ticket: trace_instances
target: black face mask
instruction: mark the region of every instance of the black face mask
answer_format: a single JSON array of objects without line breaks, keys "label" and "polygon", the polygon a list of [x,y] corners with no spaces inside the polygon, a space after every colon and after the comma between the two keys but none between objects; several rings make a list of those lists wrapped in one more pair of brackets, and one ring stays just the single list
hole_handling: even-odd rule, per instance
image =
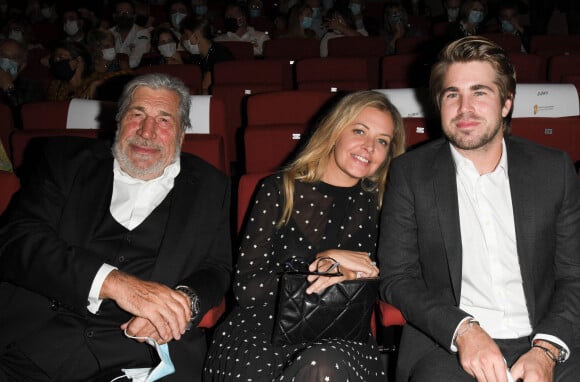
[{"label": "black face mask", "polygon": [[124,16],[117,16],[115,19],[116,23],[119,28],[119,29],[126,30],[131,29],[135,21],[135,17],[131,16],[127,16],[123,15]]},{"label": "black face mask", "polygon": [[228,32],[236,32],[238,28],[239,28],[237,19],[235,18],[225,18],[224,23],[225,30]]},{"label": "black face mask", "polygon": [[68,81],[74,76],[75,72],[70,66],[70,60],[65,60],[55,61],[51,59],[50,64],[51,71],[54,77],[60,80]]}]

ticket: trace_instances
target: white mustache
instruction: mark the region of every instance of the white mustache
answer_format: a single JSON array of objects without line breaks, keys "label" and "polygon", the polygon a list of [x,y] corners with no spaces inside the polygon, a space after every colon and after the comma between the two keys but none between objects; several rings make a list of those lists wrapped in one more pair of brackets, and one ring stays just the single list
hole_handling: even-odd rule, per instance
[{"label": "white mustache", "polygon": [[134,136],[132,137],[127,139],[127,143],[130,144],[143,147],[149,147],[161,151],[162,147],[158,144],[142,138],[143,137]]}]

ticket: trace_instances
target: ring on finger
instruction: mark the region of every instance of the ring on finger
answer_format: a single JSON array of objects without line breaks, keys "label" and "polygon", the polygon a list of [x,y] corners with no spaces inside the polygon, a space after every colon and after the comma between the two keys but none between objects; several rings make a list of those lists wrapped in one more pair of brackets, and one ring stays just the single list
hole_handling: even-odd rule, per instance
[{"label": "ring on finger", "polygon": [[357,271],[356,274],[355,278],[358,279],[360,279],[362,276],[363,272]]}]

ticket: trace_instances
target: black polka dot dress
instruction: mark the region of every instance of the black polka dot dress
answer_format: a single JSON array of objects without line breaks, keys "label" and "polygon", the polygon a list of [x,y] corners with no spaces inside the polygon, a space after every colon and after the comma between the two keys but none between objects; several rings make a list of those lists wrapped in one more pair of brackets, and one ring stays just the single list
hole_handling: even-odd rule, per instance
[{"label": "black polka dot dress", "polygon": [[370,334],[368,342],[357,342],[336,338],[313,343],[305,343],[276,347],[271,344],[279,277],[284,262],[293,257],[301,257],[312,261],[319,252],[329,249],[343,249],[375,253],[378,230],[378,193],[364,191],[360,184],[346,188],[332,186],[321,182],[312,184],[296,182],[292,218],[286,226],[277,227],[283,208],[282,175],[272,175],[262,182],[241,238],[240,249],[233,288],[237,305],[216,330],[209,350],[204,373],[205,381],[322,381],[363,382],[382,381],[386,379],[375,340]]}]

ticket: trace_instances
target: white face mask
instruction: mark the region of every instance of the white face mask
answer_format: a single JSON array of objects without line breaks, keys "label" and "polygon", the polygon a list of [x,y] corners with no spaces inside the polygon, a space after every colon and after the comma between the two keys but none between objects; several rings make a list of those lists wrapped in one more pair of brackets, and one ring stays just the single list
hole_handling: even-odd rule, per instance
[{"label": "white face mask", "polygon": [[109,48],[105,49],[102,49],[102,55],[103,59],[107,61],[111,61],[115,59],[116,55],[116,52],[115,48]]},{"label": "white face mask", "polygon": [[70,36],[72,36],[76,34],[79,30],[78,22],[75,20],[67,20],[64,25],[63,28],[64,31]]},{"label": "white face mask", "polygon": [[199,45],[197,44],[192,44],[190,40],[185,40],[183,43],[184,48],[191,54],[193,55],[200,54]]},{"label": "white face mask", "polygon": [[135,337],[128,335],[125,330],[125,335],[130,338],[137,339],[145,339],[148,344],[155,347],[160,359],[160,363],[154,368],[142,368],[122,369],[126,377],[134,382],[153,382],[162,378],[175,372],[175,368],[170,357],[169,349],[167,344],[159,345],[151,338]]},{"label": "white face mask", "polygon": [[8,38],[21,42],[23,41],[23,34],[21,31],[15,30],[11,30],[9,33],[9,34]]},{"label": "white face mask", "polygon": [[158,50],[163,56],[167,58],[171,57],[176,53],[177,47],[175,42],[170,42],[158,46]]},{"label": "white face mask", "polygon": [[17,77],[18,73],[19,66],[18,62],[8,58],[0,58],[0,69],[11,75],[11,76],[14,80]]},{"label": "white face mask", "polygon": [[171,16],[171,22],[174,27],[174,28],[179,29],[180,23],[187,15],[183,13],[177,12],[178,13],[173,13]]}]

